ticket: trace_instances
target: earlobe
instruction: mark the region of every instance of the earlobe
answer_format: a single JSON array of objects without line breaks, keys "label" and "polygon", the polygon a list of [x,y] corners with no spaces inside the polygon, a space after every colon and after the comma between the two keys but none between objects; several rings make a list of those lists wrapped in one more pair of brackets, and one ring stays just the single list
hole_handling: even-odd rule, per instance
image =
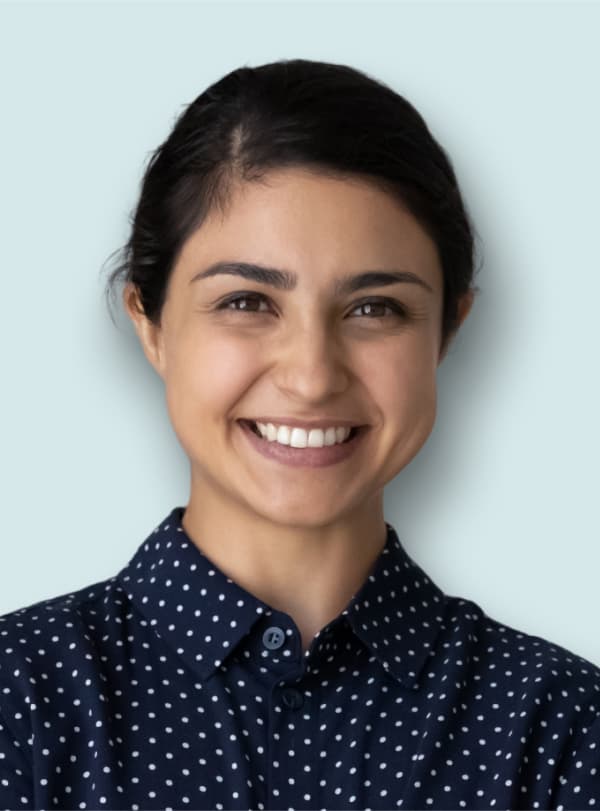
[{"label": "earlobe", "polygon": [[475,292],[471,289],[463,295],[458,304],[458,323],[457,328],[462,325],[471,310],[475,296]]},{"label": "earlobe", "polygon": [[145,355],[150,363],[159,375],[163,378],[163,366],[162,333],[160,327],[151,322],[145,314],[137,289],[130,282],[123,291],[123,299],[124,307],[133,324]]}]

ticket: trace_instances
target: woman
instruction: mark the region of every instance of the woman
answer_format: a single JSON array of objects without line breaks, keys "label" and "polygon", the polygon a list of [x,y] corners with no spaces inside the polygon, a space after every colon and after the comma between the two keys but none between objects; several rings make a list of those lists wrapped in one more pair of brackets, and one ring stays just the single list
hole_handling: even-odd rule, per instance
[{"label": "woman", "polygon": [[191,464],[190,500],[164,517],[117,576],[3,616],[0,623],[0,808],[316,808],[588,808],[600,803],[600,669],[563,648],[498,623],[473,602],[444,594],[409,556],[383,513],[383,488],[414,458],[431,433],[436,413],[436,370],[475,300],[473,232],[450,161],[414,107],[386,86],[347,66],[293,59],[234,71],[206,90],[186,109],[147,166],[129,240],[106,289],[123,280],[123,302],[148,360],[164,382],[170,420]]}]

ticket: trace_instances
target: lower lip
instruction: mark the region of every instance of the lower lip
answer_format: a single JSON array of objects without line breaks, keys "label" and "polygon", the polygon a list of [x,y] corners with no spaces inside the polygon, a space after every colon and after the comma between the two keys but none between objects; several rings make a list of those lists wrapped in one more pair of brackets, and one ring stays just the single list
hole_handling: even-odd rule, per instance
[{"label": "lower lip", "polygon": [[347,442],[321,448],[296,448],[265,439],[256,435],[247,422],[237,421],[239,425],[251,444],[259,453],[268,458],[293,467],[322,467],[335,464],[343,461],[350,457],[361,443],[364,436],[367,432],[367,427],[363,426],[358,430],[354,437]]}]

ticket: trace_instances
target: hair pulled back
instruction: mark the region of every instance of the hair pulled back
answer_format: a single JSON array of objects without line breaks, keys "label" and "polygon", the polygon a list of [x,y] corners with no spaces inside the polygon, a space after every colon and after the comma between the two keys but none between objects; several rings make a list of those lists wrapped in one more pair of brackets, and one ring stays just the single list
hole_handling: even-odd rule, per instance
[{"label": "hair pulled back", "polygon": [[295,58],[234,70],[207,88],[179,116],[166,140],[152,153],[144,171],[138,203],[130,218],[131,230],[127,243],[118,250],[118,263],[109,276],[106,288],[107,298],[119,281],[135,285],[146,318],[159,325],[169,278],[183,244],[216,207],[224,214],[235,184],[257,181],[270,170],[288,167],[301,167],[339,178],[359,176],[395,196],[416,219],[436,244],[444,280],[441,346],[445,347],[458,326],[458,303],[462,295],[474,288],[474,234],[450,159],[432,135],[421,115],[406,99],[381,82],[350,66]]}]

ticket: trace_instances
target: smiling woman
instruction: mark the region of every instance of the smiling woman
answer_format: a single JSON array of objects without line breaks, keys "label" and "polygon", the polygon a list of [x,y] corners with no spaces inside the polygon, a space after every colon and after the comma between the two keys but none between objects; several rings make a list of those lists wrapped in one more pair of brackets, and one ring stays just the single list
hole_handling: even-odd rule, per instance
[{"label": "smiling woman", "polygon": [[[171,422],[191,464],[191,493],[183,527],[232,578],[269,603],[290,613],[301,631],[306,648],[317,631],[343,608],[383,545],[386,533],[381,504],[383,487],[412,459],[431,431],[435,409],[435,373],[443,349],[441,331],[443,279],[435,243],[407,210],[385,191],[366,181],[340,179],[288,166],[230,190],[226,215],[209,214],[183,243],[169,276],[159,319],[149,320],[143,309],[143,294],[131,283],[124,290],[125,303],[150,362],[164,380]],[[292,608],[291,573],[305,568],[321,572],[309,588],[310,599]],[[330,437],[326,448],[322,429],[362,428],[348,443]],[[245,555],[234,554],[222,537],[244,538]],[[265,440],[244,429],[248,421],[264,426]]]},{"label": "smiling woman", "polygon": [[109,296],[122,283],[122,301],[148,360],[164,383],[170,421],[190,463],[190,499],[162,518],[116,577],[0,617],[0,807],[7,808],[380,808],[589,808],[600,802],[600,669],[570,651],[500,624],[470,600],[446,595],[407,554],[383,510],[383,489],[409,464],[430,436],[436,417],[436,372],[475,300],[473,232],[450,161],[413,106],[389,87],[348,66],[299,59],[237,69],[207,89],[188,106],[148,163],[128,239],[107,282]]}]

